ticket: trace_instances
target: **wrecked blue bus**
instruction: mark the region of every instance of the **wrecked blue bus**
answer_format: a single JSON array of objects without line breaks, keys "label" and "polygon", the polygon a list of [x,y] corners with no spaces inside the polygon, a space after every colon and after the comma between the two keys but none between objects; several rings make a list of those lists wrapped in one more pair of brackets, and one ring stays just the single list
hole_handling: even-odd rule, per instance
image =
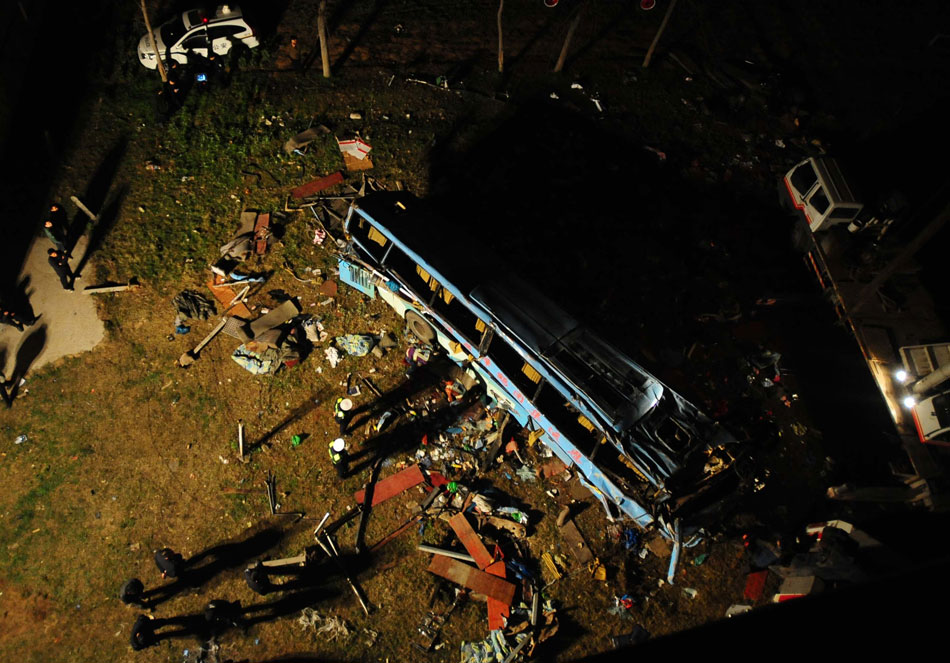
[{"label": "wrecked blue bus", "polygon": [[[341,262],[341,279],[370,294],[382,298],[402,317],[415,337],[440,346],[455,363],[478,376],[490,396],[522,425],[535,433],[567,466],[575,468],[588,488],[600,499],[610,517],[628,517],[645,529],[653,526],[672,539],[675,519],[699,512],[686,506],[700,497],[705,510],[736,459],[737,441],[722,427],[598,335],[567,314],[527,283],[491,266],[490,251],[478,251],[474,245],[438,244],[447,224],[426,203],[406,192],[380,192],[355,200],[344,221],[349,257]],[[683,522],[684,533],[690,525],[688,516]]]}]

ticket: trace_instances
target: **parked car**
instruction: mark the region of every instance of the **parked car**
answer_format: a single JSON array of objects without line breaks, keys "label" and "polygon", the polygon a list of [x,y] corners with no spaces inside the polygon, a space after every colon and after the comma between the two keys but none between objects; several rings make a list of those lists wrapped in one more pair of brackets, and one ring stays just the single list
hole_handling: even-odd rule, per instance
[{"label": "parked car", "polygon": [[[229,52],[236,43],[254,49],[260,44],[254,31],[246,21],[239,6],[223,5],[217,7],[213,15],[202,9],[189,10],[154,29],[155,45],[163,62],[175,61],[186,65],[191,54],[207,58],[212,54],[223,55]],[[150,39],[146,33],[141,39],[138,46],[138,57],[141,64],[149,69],[157,69],[157,58]]]}]

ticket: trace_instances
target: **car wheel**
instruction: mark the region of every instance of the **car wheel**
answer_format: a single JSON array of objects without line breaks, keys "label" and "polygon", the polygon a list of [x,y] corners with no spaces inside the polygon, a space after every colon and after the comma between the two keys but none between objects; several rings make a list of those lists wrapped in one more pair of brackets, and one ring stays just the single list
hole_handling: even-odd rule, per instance
[{"label": "car wheel", "polygon": [[437,338],[437,334],[431,325],[420,315],[414,311],[408,310],[405,315],[406,324],[410,332],[426,345],[434,345]]}]

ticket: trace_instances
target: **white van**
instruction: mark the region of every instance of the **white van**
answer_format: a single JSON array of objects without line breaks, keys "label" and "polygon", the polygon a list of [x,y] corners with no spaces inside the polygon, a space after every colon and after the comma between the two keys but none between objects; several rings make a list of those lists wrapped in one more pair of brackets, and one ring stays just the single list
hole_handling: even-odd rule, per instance
[{"label": "white van", "polygon": [[802,213],[812,233],[843,223],[849,223],[849,228],[853,233],[860,227],[856,220],[863,208],[862,203],[858,201],[835,160],[829,157],[813,157],[800,162],[785,175],[784,182],[793,207]]}]

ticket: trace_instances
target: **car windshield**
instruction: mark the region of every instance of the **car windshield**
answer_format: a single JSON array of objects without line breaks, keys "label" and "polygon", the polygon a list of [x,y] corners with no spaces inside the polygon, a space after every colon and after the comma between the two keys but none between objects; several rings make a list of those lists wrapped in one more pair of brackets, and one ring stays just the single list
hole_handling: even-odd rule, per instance
[{"label": "car windshield", "polygon": [[186,30],[181,18],[165,23],[160,28],[160,33],[162,41],[166,48],[170,48],[185,34]]},{"label": "car windshield", "polygon": [[791,181],[801,196],[805,196],[817,180],[817,176],[810,162],[806,162],[796,168],[791,177]]}]

